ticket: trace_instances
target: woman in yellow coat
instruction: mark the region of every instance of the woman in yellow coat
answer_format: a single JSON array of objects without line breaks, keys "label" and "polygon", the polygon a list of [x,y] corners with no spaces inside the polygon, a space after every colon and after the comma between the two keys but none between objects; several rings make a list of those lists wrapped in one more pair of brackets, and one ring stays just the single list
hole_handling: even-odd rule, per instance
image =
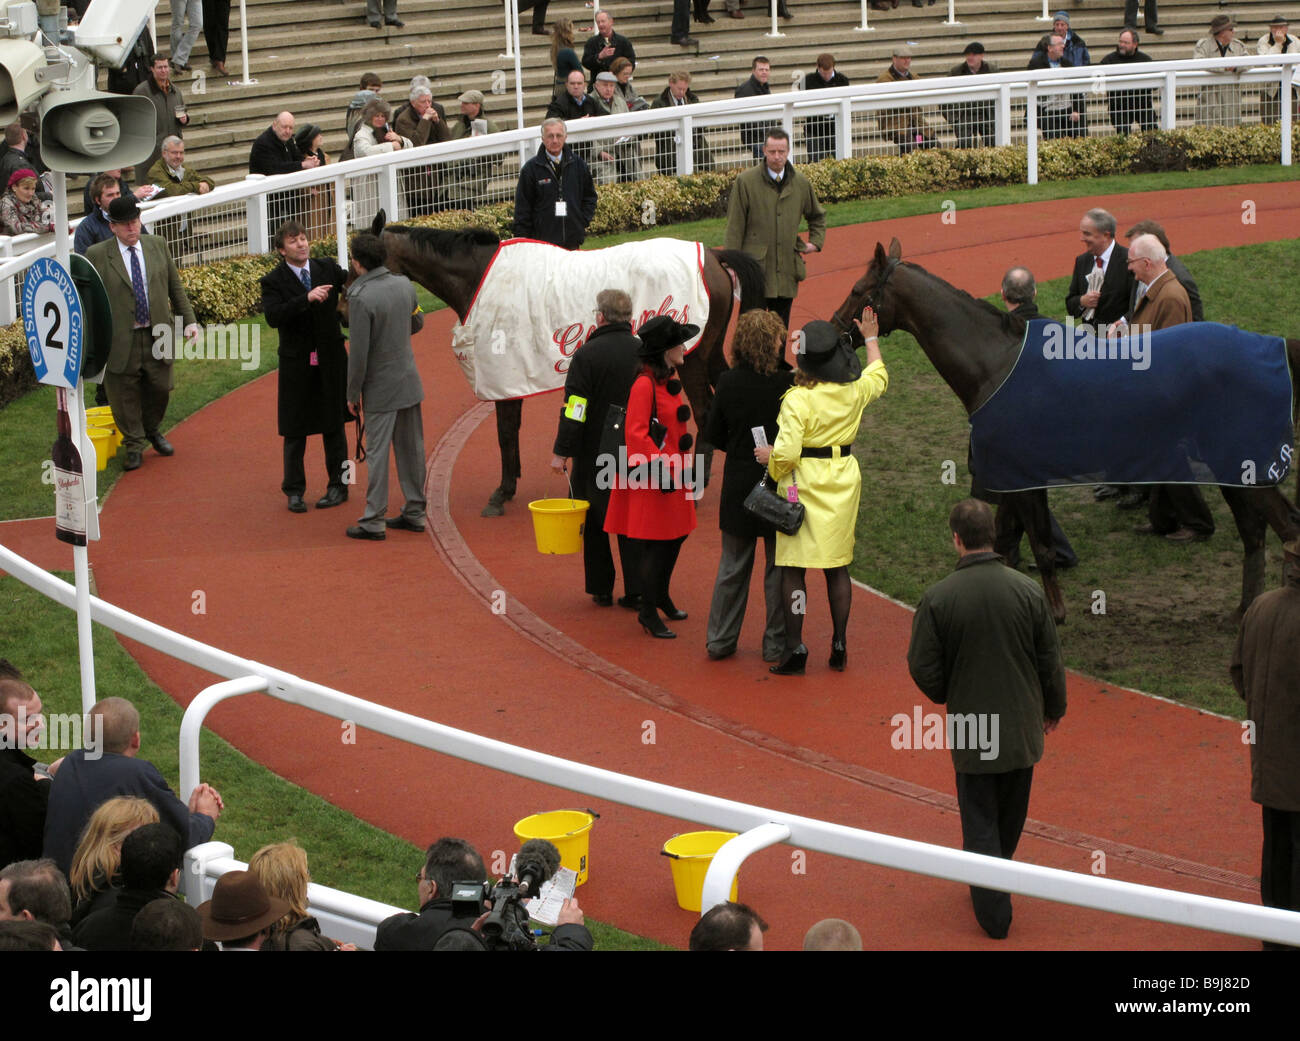
[{"label": "woman in yellow coat", "polygon": [[867,365],[864,370],[846,335],[824,320],[810,323],[790,340],[798,366],[794,385],[782,400],[775,445],[755,449],[756,458],[767,465],[785,498],[793,486],[806,511],[803,524],[793,537],[777,533],[776,562],[781,569],[787,657],[769,670],[776,675],[803,675],[808,653],[802,641],[803,606],[806,600],[806,568],[824,569],[833,625],[830,667],[842,672],[847,662],[846,635],[852,588],[847,568],[852,560],[861,484],[860,466],[850,453],[864,409],[886,391],[888,378],[877,340],[878,320],[869,307],[857,325],[866,341]]}]

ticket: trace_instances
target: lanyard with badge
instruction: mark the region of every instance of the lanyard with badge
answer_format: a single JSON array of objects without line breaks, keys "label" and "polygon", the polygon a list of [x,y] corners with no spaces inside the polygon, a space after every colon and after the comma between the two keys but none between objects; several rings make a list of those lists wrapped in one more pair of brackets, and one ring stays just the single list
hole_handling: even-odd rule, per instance
[{"label": "lanyard with badge", "polygon": [[555,162],[548,154],[548,160],[552,169],[557,185],[557,192],[559,196],[555,203],[555,216],[558,218],[567,218],[567,203],[563,196],[563,187],[561,173],[561,165]]}]

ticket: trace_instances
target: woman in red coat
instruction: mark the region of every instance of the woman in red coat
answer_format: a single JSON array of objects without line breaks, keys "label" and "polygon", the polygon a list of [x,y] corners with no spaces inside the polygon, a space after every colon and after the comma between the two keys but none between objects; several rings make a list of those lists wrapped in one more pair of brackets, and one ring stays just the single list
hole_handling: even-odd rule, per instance
[{"label": "woman in red coat", "polygon": [[683,540],[696,525],[693,439],[686,426],[691,413],[683,398],[681,383],[673,371],[685,361],[683,344],[700,333],[698,326],[677,323],[666,316],[655,316],[638,330],[642,345],[638,353],[645,366],[633,386],[627,405],[625,459],[619,460],[605,521],[605,531],[631,538],[641,579],[642,601],[638,616],[642,628],[657,638],[675,638],[659,615],[660,608],[670,620],[685,620],[687,613],[676,608],[669,594],[669,583]]}]

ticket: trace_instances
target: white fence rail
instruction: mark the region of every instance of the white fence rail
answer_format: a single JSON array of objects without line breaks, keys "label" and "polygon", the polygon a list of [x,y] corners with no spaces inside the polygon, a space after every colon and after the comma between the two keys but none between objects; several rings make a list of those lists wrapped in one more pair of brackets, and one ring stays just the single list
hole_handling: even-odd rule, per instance
[{"label": "white fence rail", "polygon": [[[919,147],[1027,143],[1029,184],[1038,182],[1038,136],[1102,136],[1140,128],[1232,123],[1276,116],[1281,130],[1281,164],[1290,166],[1294,105],[1276,101],[1291,96],[1300,55],[1268,55],[1001,73],[779,93],[570,122],[570,143],[591,162],[598,181],[636,181],[659,172],[673,175],[746,166],[755,160],[767,127],[779,125],[792,135],[795,161],[897,154]],[[344,264],[348,232],[368,225],[380,207],[393,219],[513,200],[519,166],[538,150],[541,128],[526,128],[425,146],[269,178],[254,175],[206,194],[170,198],[144,205],[144,224],[168,239],[180,265],[234,255],[267,253],[277,224],[291,216],[304,221],[312,239],[337,236],[339,260]],[[15,320],[20,274],[35,257],[53,255],[52,236],[0,237],[0,325]],[[1062,126],[1052,113],[1065,98],[1083,108],[1081,119]]]},{"label": "white fence rail", "polygon": [[[456,729],[342,693],[263,664],[244,659],[166,629],[97,598],[91,598],[92,618],[118,633],[234,682],[217,684],[200,693],[186,710],[181,735],[181,794],[184,799],[199,781],[198,733],[207,710],[223,699],[256,691],[457,758],[600,799],[741,834],[730,851],[725,847],[706,883],[709,894],[727,893],[732,874],[747,852],[784,840],[797,847],[958,882],[1158,921],[1300,945],[1300,914],[973,854],[693,792],[566,760]],[[67,608],[74,605],[75,589],[0,545],[0,568]]]}]

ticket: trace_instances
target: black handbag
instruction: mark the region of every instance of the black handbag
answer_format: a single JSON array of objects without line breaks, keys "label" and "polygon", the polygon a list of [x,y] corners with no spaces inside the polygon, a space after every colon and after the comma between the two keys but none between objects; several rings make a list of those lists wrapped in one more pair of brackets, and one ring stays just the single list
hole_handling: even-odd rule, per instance
[{"label": "black handbag", "polygon": [[769,475],[765,472],[763,477],[747,496],[743,504],[745,510],[760,520],[773,525],[777,531],[788,536],[796,534],[803,522],[806,510],[801,502],[790,502],[781,496],[774,485],[769,485]]}]

